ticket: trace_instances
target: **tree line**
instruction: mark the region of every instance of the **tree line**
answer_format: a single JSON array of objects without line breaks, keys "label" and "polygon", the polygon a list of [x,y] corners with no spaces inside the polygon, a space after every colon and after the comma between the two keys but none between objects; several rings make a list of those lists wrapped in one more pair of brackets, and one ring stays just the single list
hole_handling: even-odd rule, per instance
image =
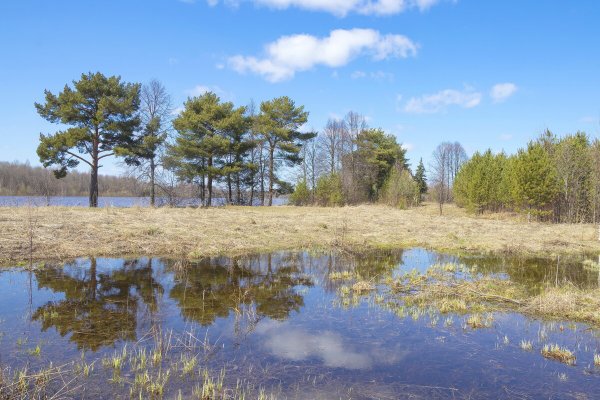
[{"label": "tree line", "polygon": [[[96,208],[98,202],[98,171],[104,159],[113,156],[121,158],[135,177],[148,183],[151,204],[155,206],[156,190],[169,199],[175,198],[182,187],[193,188],[204,206],[212,205],[216,192],[230,204],[273,205],[273,198],[281,194],[291,194],[293,204],[337,205],[379,201],[406,206],[417,203],[426,186],[422,162],[420,178],[414,179],[408,167],[405,151],[393,136],[367,126],[365,117],[351,111],[343,120],[330,120],[321,134],[301,131],[310,113],[287,96],[240,107],[222,100],[212,92],[189,98],[174,117],[170,95],[159,81],[152,81],[145,85],[124,82],[117,76],[107,77],[100,73],[87,73],[57,94],[45,90],[45,102],[34,104],[43,119],[69,127],[51,134],[41,134],[37,153],[44,167],[52,167],[56,178],[64,178],[70,170],[83,163],[90,168],[89,205]],[[297,177],[293,177],[293,170],[302,171]]]},{"label": "tree line", "polygon": [[[0,195],[6,196],[10,195],[23,196],[42,196],[47,198],[57,196],[84,196],[88,194],[90,174],[74,171],[64,179],[56,180],[51,171],[40,167],[33,167],[27,163],[11,162],[0,162]],[[143,184],[133,177],[100,176],[99,183],[99,190],[106,196],[128,196],[135,197],[145,195],[146,189]]]},{"label": "tree line", "polygon": [[491,150],[475,153],[471,159],[462,166],[457,175],[454,184],[454,193],[458,204],[474,212],[481,213],[485,211],[518,211],[540,220],[564,223],[598,222],[600,215],[600,141],[596,139],[592,140],[585,133],[579,132],[560,137],[547,130],[538,138],[530,142],[516,154],[509,156],[502,152],[495,155]]}]

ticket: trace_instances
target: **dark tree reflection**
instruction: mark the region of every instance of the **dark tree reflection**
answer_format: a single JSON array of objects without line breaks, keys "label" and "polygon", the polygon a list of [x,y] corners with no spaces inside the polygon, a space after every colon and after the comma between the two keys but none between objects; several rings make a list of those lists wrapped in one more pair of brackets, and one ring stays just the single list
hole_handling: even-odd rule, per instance
[{"label": "dark tree reflection", "polygon": [[48,303],[38,308],[31,318],[41,322],[43,331],[53,327],[63,336],[71,334],[70,340],[78,345],[78,349],[89,349],[94,351],[103,346],[109,346],[120,340],[136,340],[137,312],[141,303],[145,303],[150,311],[156,310],[158,298],[164,291],[163,287],[154,279],[151,259],[127,261],[123,261],[121,266],[98,274],[97,259],[92,258],[88,268],[76,265],[58,266],[49,265],[35,272],[38,289],[45,288],[64,295],[64,300]]},{"label": "dark tree reflection", "polygon": [[292,311],[298,311],[304,304],[303,296],[296,291],[297,286],[312,286],[312,280],[303,274],[299,263],[292,263],[279,256],[273,261],[273,255],[248,257],[240,259],[206,258],[188,265],[183,269],[177,269],[173,263],[170,269],[175,272],[175,284],[170,293],[170,297],[178,303],[182,316],[187,320],[193,320],[205,325],[212,324],[217,317],[227,317],[231,311],[238,309],[243,305],[255,305],[258,316],[282,320],[287,318]]}]

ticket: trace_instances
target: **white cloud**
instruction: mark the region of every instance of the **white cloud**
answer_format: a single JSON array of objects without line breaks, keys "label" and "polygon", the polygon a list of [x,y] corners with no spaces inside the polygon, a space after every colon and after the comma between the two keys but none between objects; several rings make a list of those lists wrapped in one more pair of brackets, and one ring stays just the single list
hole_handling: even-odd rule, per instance
[{"label": "white cloud", "polygon": [[[281,10],[291,8],[298,8],[313,11],[327,12],[335,15],[339,17],[343,17],[351,13],[367,15],[392,15],[400,13],[411,8],[417,8],[421,11],[425,11],[442,0],[223,0],[225,4],[236,6],[242,1],[251,2],[257,5]],[[209,5],[214,6],[218,4],[220,0],[206,0]]]},{"label": "white cloud", "polygon": [[351,78],[354,79],[359,79],[364,78],[368,75],[363,71],[355,71],[351,74]]},{"label": "white cloud", "polygon": [[196,96],[201,96],[208,92],[214,93],[218,96],[223,100],[230,100],[233,98],[232,94],[215,85],[211,86],[202,85],[198,85],[193,88],[186,90],[185,93],[189,96],[198,97]]},{"label": "white cloud", "polygon": [[499,136],[502,141],[509,141],[513,139],[513,135],[511,134],[503,134]]},{"label": "white cloud", "polygon": [[349,76],[353,79],[357,79],[370,78],[374,80],[381,81],[383,80],[392,81],[394,80],[395,74],[382,71],[376,71],[368,73],[364,71],[356,70]]},{"label": "white cloud", "polygon": [[503,102],[515,93],[519,88],[513,83],[500,83],[493,86],[490,92],[490,96],[495,103]]},{"label": "white cloud", "polygon": [[414,145],[410,143],[404,143],[401,146],[404,150],[408,151],[412,151],[414,149]]},{"label": "white cloud", "polygon": [[284,36],[266,46],[266,55],[262,58],[250,56],[237,55],[229,58],[229,66],[234,70],[240,73],[252,72],[264,76],[268,81],[277,82],[292,78],[296,72],[308,70],[318,65],[323,65],[333,68],[341,67],[347,64],[353,59],[360,56],[368,56],[377,61],[392,58],[405,58],[416,55],[417,45],[405,36],[390,34],[384,35],[372,29],[355,29],[347,30],[339,29],[331,32],[329,36],[320,38],[306,34]]},{"label": "white cloud", "polygon": [[452,89],[447,89],[433,94],[429,94],[409,99],[404,108],[405,112],[418,114],[429,113],[436,113],[445,111],[448,106],[458,106],[464,108],[472,108],[477,106],[480,104],[482,96],[480,92],[477,92],[470,88],[467,88],[461,91]]}]

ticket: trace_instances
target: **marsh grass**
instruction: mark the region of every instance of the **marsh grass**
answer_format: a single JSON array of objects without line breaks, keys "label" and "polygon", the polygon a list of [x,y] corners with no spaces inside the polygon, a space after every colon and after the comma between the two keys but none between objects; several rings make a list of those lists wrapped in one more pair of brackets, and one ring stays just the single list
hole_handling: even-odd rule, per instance
[{"label": "marsh grass", "polygon": [[526,285],[496,276],[480,274],[477,270],[460,265],[451,266],[447,264],[440,265],[434,264],[424,274],[414,270],[399,276],[389,287],[381,303],[401,304],[405,307],[427,310],[432,309],[442,314],[471,314],[466,324],[473,327],[480,327],[480,322],[487,325],[483,319],[479,321],[477,314],[500,312],[516,312],[526,315],[553,320],[567,320],[573,322],[582,322],[600,326],[600,289],[582,289],[568,282],[557,286],[549,284],[540,288],[538,294],[533,294]]},{"label": "marsh grass", "polygon": [[531,341],[527,340],[521,340],[519,346],[522,350],[528,351],[532,351],[533,347],[533,345]]},{"label": "marsh grass", "polygon": [[556,344],[547,344],[542,347],[541,353],[543,357],[554,360],[564,363],[568,365],[574,365],[576,360],[575,355],[569,350]]},{"label": "marsh grass", "polygon": [[491,328],[494,319],[492,314],[488,314],[484,316],[477,314],[473,314],[466,320],[466,324],[473,329]]},{"label": "marsh grass", "polygon": [[[9,368],[0,369],[0,399],[48,399],[79,398],[86,393],[80,391],[88,385],[100,385],[104,382],[113,384],[107,392],[100,389],[100,393],[112,393],[115,389],[129,394],[129,398],[136,399],[189,398],[201,400],[236,400],[255,399],[270,400],[278,397],[251,382],[226,380],[227,370],[222,368],[216,372],[210,370],[192,350],[211,352],[211,347],[206,348],[206,340],[195,339],[195,332],[190,330],[178,335],[152,328],[143,338],[149,338],[125,346],[104,357],[88,361],[82,352],[80,359],[56,367],[52,363],[35,370],[28,366],[13,371]],[[104,368],[113,371],[108,376],[101,371],[96,373],[94,366],[100,362]],[[160,363],[155,365],[151,361],[151,354],[161,354]]]},{"label": "marsh grass", "polygon": [[83,256],[96,256],[151,255],[190,258],[223,254],[235,255],[282,250],[317,249],[338,249],[352,251],[409,247],[425,247],[438,250],[531,254],[598,252],[600,248],[595,226],[590,224],[557,225],[525,222],[507,215],[474,217],[452,206],[448,207],[443,216],[436,215],[434,204],[427,204],[408,210],[400,210],[384,206],[368,205],[332,208],[306,207],[225,207],[202,209],[182,208],[126,208],[89,209],[78,207],[36,207],[34,255],[29,244],[28,230],[29,212],[26,207],[0,207],[0,253],[6,262],[28,260],[30,255],[36,259],[68,259]]}]

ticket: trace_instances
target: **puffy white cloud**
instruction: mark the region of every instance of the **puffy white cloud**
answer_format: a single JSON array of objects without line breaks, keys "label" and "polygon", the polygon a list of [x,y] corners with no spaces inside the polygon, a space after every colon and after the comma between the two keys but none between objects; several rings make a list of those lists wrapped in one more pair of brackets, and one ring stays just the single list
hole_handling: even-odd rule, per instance
[{"label": "puffy white cloud", "polygon": [[414,97],[408,100],[403,110],[410,113],[435,113],[445,111],[448,106],[459,106],[463,108],[473,108],[480,104],[482,96],[480,92],[476,92],[469,88],[461,91],[450,89],[443,90],[437,93],[424,95],[419,97]]},{"label": "puffy white cloud", "polygon": [[[440,2],[440,0],[221,0],[225,3],[231,5],[238,5],[242,2],[252,2],[257,5],[277,9],[298,8],[313,11],[318,11],[327,12],[342,17],[352,13],[367,15],[392,15],[400,13],[410,8],[417,8],[422,11],[427,9]],[[207,0],[207,3],[212,6],[218,4],[219,0]]]},{"label": "puffy white cloud", "polygon": [[405,36],[391,34],[383,35],[373,29],[353,29],[347,30],[339,29],[331,32],[329,36],[321,38],[306,34],[284,36],[266,46],[265,56],[261,58],[250,56],[237,55],[229,58],[229,67],[240,73],[252,72],[263,76],[271,82],[277,82],[292,78],[296,72],[308,70],[318,65],[323,65],[334,68],[346,65],[354,58],[367,55],[377,61],[392,58],[405,58],[416,55],[417,45]]},{"label": "puffy white cloud", "polygon": [[519,88],[513,83],[500,83],[493,86],[490,92],[490,95],[493,101],[497,103],[504,101],[514,94]]}]

